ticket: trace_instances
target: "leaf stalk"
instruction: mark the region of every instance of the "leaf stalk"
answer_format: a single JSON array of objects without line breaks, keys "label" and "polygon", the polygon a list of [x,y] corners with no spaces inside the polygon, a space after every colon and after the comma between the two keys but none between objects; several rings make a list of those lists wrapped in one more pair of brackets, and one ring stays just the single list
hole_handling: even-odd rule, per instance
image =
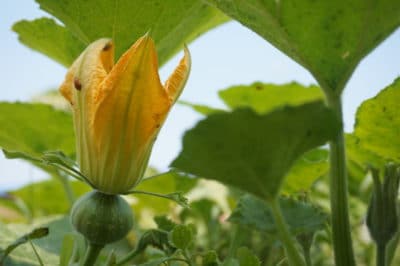
[{"label": "leaf stalk", "polygon": [[[345,147],[344,130],[342,125],[342,129],[337,134],[335,138],[329,143],[330,149],[330,192],[331,214],[332,236],[335,260],[335,265],[346,266],[355,266],[355,262],[350,227],[348,205],[348,191]],[[328,97],[328,105],[335,113],[341,124],[343,125],[342,105],[340,96],[336,96],[332,97]]]},{"label": "leaf stalk", "polygon": [[286,255],[288,259],[290,266],[306,266],[306,264],[298,249],[296,248],[295,243],[295,239],[291,235],[288,229],[288,227],[285,221],[280,208],[278,199],[274,197],[274,199],[270,201],[270,205],[272,213],[275,223],[280,239],[284,246]]}]

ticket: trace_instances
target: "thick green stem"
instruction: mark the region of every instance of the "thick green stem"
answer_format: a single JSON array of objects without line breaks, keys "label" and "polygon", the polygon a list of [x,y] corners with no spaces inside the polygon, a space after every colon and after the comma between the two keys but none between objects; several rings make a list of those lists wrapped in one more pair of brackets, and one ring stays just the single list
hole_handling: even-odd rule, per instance
[{"label": "thick green stem", "polygon": [[274,218],[275,223],[280,239],[283,244],[285,248],[285,252],[289,262],[289,266],[306,266],[305,262],[299,251],[296,247],[295,243],[295,239],[290,234],[280,208],[278,199],[274,198],[270,203],[271,210]]},{"label": "thick green stem", "polygon": [[[100,252],[104,246],[100,245],[93,244],[89,243],[85,256],[82,261],[81,260],[80,266],[93,266],[95,263],[97,259]],[[101,233],[100,231],[99,233]]]},{"label": "thick green stem", "polygon": [[[335,259],[336,266],[355,266],[355,262],[352,244],[348,211],[347,170],[346,165],[345,146],[344,133],[343,128],[330,143],[330,193],[332,228],[332,235]],[[335,97],[328,99],[328,105],[333,109],[341,123],[343,123],[342,108],[340,97]]]},{"label": "thick green stem", "polygon": [[388,245],[377,245],[376,265],[379,266],[386,266],[386,246]]}]

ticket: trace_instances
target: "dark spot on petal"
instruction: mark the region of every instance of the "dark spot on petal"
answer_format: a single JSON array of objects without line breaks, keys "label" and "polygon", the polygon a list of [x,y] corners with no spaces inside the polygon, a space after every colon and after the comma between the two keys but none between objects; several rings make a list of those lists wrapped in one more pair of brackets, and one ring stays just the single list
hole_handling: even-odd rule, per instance
[{"label": "dark spot on petal", "polygon": [[156,128],[160,128],[160,126],[162,125],[158,124],[157,123]]},{"label": "dark spot on petal", "polygon": [[79,79],[77,78],[75,78],[74,80],[74,84],[75,90],[76,88],[79,92],[81,90],[82,86],[82,85]]},{"label": "dark spot on petal", "polygon": [[112,43],[110,42],[108,42],[103,48],[102,50],[104,51],[108,51],[112,46]]},{"label": "dark spot on petal", "polygon": [[156,121],[160,120],[161,116],[160,114],[156,113],[154,114],[153,115],[153,119]]}]

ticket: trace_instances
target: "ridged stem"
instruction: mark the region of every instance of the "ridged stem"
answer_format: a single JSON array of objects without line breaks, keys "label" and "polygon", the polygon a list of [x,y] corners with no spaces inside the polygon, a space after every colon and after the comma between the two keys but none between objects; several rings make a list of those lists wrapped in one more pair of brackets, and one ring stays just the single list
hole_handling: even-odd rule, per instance
[{"label": "ridged stem", "polygon": [[388,245],[377,245],[376,265],[379,266],[386,266],[386,246]]},{"label": "ridged stem", "polygon": [[[330,143],[330,191],[332,235],[335,260],[335,264],[338,266],[355,266],[355,262],[352,244],[348,210],[347,171],[346,164],[345,145],[343,126],[342,128],[336,136]],[[340,97],[328,98],[328,104],[336,114],[341,123],[343,123],[342,110],[342,106]]]}]

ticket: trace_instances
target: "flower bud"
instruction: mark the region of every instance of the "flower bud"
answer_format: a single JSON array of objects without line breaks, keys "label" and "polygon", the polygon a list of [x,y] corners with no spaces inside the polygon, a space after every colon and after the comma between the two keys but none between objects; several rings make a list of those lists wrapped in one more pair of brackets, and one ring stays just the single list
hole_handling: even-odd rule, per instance
[{"label": "flower bud", "polygon": [[71,222],[75,229],[79,232],[92,244],[100,245],[100,246],[117,241],[125,237],[132,227],[133,223],[133,214],[130,206],[120,195],[110,195],[95,191],[91,191],[80,198],[74,205],[71,211]]},{"label": "flower bud", "polygon": [[392,163],[388,163],[385,168],[383,185],[379,177],[379,171],[376,169],[371,169],[374,185],[371,199],[368,207],[366,223],[371,236],[378,246],[386,245],[396,233],[398,228],[397,200],[400,176],[400,172],[398,166]]}]

